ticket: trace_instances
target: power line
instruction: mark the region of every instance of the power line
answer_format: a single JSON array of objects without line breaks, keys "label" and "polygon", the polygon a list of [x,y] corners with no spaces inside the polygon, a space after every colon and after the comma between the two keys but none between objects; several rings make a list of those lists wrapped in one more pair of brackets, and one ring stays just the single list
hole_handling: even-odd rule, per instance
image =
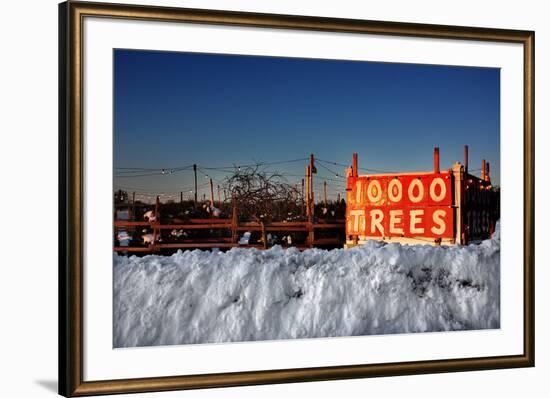
[{"label": "power line", "polygon": [[344,164],[328,160],[324,160],[322,159],[316,158],[316,160],[326,163],[330,164],[347,168],[351,166],[347,164]]},{"label": "power line", "polygon": [[[399,173],[398,171],[384,170],[380,169],[366,168],[358,167],[359,170],[370,171],[368,172],[388,173]],[[315,159],[321,162],[327,163],[347,168],[351,166],[340,163],[332,161],[320,159]]]},{"label": "power line", "polygon": [[187,168],[183,168],[181,169],[164,169],[156,170],[156,172],[137,174],[138,172],[118,172],[114,177],[125,178],[140,177],[155,176],[170,175],[178,173],[182,171],[190,170]]},{"label": "power line", "polygon": [[161,173],[156,172],[154,173],[139,174],[125,175],[115,174],[115,177],[120,178],[129,178],[142,177],[155,176],[164,175]]},{"label": "power line", "polygon": [[114,167],[115,170],[119,170],[138,171],[152,171],[171,170],[178,171],[186,169],[192,168],[192,165],[185,165],[187,166],[167,167],[148,168],[134,167]]},{"label": "power line", "polygon": [[205,170],[210,170],[227,171],[228,169],[232,170],[242,168],[260,166],[265,166],[281,164],[292,163],[303,161],[306,161],[310,158],[302,158],[296,159],[286,160],[267,162],[260,162],[248,164],[235,164],[231,166],[221,166],[211,167],[199,166]]},{"label": "power line", "polygon": [[[159,190],[143,188],[135,187],[116,186],[114,190],[123,190],[128,192],[132,192],[148,194],[165,193],[171,193],[176,194],[182,192],[192,191],[195,188],[192,186],[187,186],[178,188],[180,189],[170,190]],[[204,183],[197,186],[197,188],[201,188],[205,187],[209,185],[209,183]]]},{"label": "power line", "polygon": [[317,164],[326,170],[333,174],[337,177],[341,177],[342,176],[338,173],[332,170],[324,165],[322,164],[324,163],[320,162]]},{"label": "power line", "polygon": [[197,167],[197,171],[198,171],[202,174],[207,178],[210,178],[217,183],[219,184],[223,183],[219,180],[218,180],[215,178],[205,173],[200,169],[202,168]]},{"label": "power line", "polygon": [[[335,179],[333,178],[325,177],[317,175],[316,177],[315,175],[315,179],[320,179],[328,181],[331,181],[339,183],[344,183],[344,181],[342,180]],[[281,173],[282,176],[296,177],[305,178],[305,176],[304,175],[294,174],[285,173]]]}]

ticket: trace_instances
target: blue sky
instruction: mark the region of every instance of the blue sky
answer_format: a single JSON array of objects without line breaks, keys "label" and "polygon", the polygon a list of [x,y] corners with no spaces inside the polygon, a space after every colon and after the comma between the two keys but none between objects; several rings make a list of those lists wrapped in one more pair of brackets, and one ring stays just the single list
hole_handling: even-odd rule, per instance
[{"label": "blue sky", "polygon": [[[210,54],[114,50],[114,137],[115,187],[127,188],[131,191],[178,195],[183,190],[188,198],[193,182],[192,170],[172,170],[195,163],[200,166],[199,185],[205,184],[209,174],[219,183],[228,171],[207,169],[213,167],[302,159],[314,153],[327,168],[318,167],[317,191],[326,177],[331,197],[343,191],[343,180],[334,174],[344,175],[344,168],[340,164],[350,164],[353,151],[359,153],[359,167],[387,171],[421,171],[433,168],[433,146],[440,146],[442,168],[448,168],[456,161],[462,161],[464,143],[470,147],[470,170],[480,169],[482,157],[491,163],[491,178],[497,185],[500,179],[500,69],[445,66]],[[291,182],[299,181],[306,165],[305,161],[272,165],[267,168],[284,173]]]}]

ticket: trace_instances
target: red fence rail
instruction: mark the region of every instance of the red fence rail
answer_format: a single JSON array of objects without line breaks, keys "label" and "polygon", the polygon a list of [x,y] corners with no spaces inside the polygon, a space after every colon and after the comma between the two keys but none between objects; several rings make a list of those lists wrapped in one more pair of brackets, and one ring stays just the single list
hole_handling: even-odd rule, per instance
[{"label": "red fence rail", "polygon": [[[341,219],[329,220],[288,221],[280,222],[265,222],[239,221],[235,215],[229,219],[191,219],[183,223],[163,224],[159,222],[158,211],[159,206],[157,202],[155,221],[143,221],[115,220],[113,225],[116,232],[121,229],[144,227],[151,230],[153,237],[152,242],[145,246],[114,246],[114,252],[136,252],[149,253],[167,249],[175,249],[228,248],[237,247],[266,249],[268,246],[266,242],[255,244],[240,244],[239,240],[241,232],[248,232],[261,231],[262,233],[277,232],[285,234],[295,233],[303,233],[306,237],[305,242],[298,244],[289,244],[285,246],[303,249],[324,246],[343,246],[345,239],[345,220]],[[164,230],[175,230],[180,232],[199,231],[214,231],[225,232],[228,236],[212,236],[189,239],[179,239],[175,242],[164,243],[158,241]],[[334,237],[318,237],[317,230],[335,230]]]}]

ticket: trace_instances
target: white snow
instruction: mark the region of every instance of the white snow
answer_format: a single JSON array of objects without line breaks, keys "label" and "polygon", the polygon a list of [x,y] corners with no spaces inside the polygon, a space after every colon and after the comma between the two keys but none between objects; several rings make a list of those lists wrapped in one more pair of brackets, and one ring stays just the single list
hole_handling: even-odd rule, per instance
[{"label": "white snow", "polygon": [[129,242],[132,240],[130,236],[127,232],[126,230],[120,230],[117,235],[117,239],[119,242],[120,246],[129,246]]},{"label": "white snow", "polygon": [[[125,228],[121,228],[117,230],[117,240],[119,241],[119,245],[123,247],[127,247],[132,239],[130,235],[128,233]],[[116,213],[116,220],[129,220],[129,211],[128,209],[124,209],[122,210],[117,210]]]},{"label": "white snow", "polygon": [[114,346],[121,347],[260,340],[479,329],[500,328],[500,250],[499,229],[492,238],[477,245],[444,247],[412,246],[371,242],[361,247],[330,250],[311,249],[301,252],[293,248],[284,251],[279,245],[267,250],[235,248],[227,252],[191,251],[179,252],[171,256],[114,256]]},{"label": "white snow", "polygon": [[250,240],[251,234],[251,232],[247,232],[249,231],[245,232],[241,238],[240,238],[238,243],[241,245],[248,245]]}]

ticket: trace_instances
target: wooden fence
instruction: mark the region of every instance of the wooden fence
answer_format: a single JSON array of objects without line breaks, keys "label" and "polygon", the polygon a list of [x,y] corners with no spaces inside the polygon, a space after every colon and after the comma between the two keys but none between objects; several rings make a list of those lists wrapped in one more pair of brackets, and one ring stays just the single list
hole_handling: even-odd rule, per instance
[{"label": "wooden fence", "polygon": [[[237,247],[267,249],[268,245],[265,239],[261,242],[256,244],[239,244],[239,238],[245,232],[260,232],[264,237],[267,233],[276,232],[283,234],[293,234],[302,233],[306,235],[305,242],[282,246],[295,247],[302,250],[308,248],[327,246],[338,246],[342,247],[345,242],[345,220],[338,219],[330,220],[317,219],[310,217],[305,221],[260,222],[246,221],[239,221],[235,210],[230,219],[219,219],[215,218],[203,219],[190,219],[182,223],[161,224],[159,214],[159,204],[158,199],[155,208],[155,221],[147,221],[114,220],[115,235],[118,230],[130,228],[147,228],[151,230],[153,235],[152,242],[145,246],[114,246],[115,252],[140,252],[147,253],[159,251],[165,249],[191,249],[228,248]],[[225,231],[226,237],[220,236],[214,236],[194,238],[181,238],[174,242],[165,243],[159,240],[164,230],[174,230],[182,232],[199,231]],[[318,237],[320,230],[334,230],[333,237]]]}]

